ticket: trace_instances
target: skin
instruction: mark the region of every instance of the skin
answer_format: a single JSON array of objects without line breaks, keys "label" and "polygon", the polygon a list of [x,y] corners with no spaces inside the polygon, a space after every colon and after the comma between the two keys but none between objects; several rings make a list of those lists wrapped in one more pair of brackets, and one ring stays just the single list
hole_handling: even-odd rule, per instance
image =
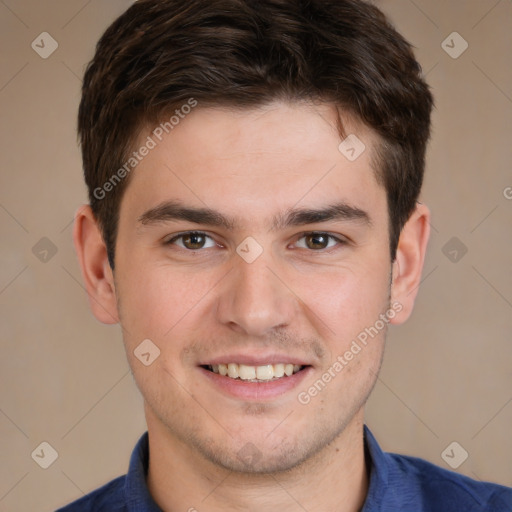
[{"label": "skin", "polygon": [[[420,203],[402,231],[395,262],[390,261],[386,193],[375,179],[371,156],[378,138],[371,130],[344,116],[345,133],[354,133],[366,144],[366,150],[352,163],[337,149],[341,139],[336,128],[336,110],[330,105],[274,103],[255,110],[197,108],[158,144],[134,171],[121,203],[114,273],[109,266],[102,237],[89,207],[82,207],[76,217],[74,238],[93,312],[102,323],[121,323],[129,363],[144,398],[150,445],[148,485],[156,502],[165,511],[191,510],[225,511],[298,510],[357,511],[363,505],[368,487],[368,471],[363,448],[364,405],[376,381],[384,349],[385,327],[307,404],[299,403],[298,394],[307,390],[349,349],[353,340],[396,303],[400,310],[389,323],[400,324],[410,316],[420,280],[429,233],[429,210]],[[265,358],[279,353],[278,357],[293,357],[310,366],[297,386],[276,396],[245,399],[231,396],[212,382],[199,364],[236,353]],[[148,220],[147,212],[170,200],[192,208],[210,208],[233,220],[233,226],[215,226],[176,219]],[[334,219],[299,225],[280,225],[273,222],[292,208],[320,209],[341,201],[366,213],[367,218]],[[160,350],[160,357],[146,367],[133,354],[137,346],[148,337]],[[249,264],[235,250],[248,237],[253,237],[264,251]],[[193,240],[204,247],[190,251],[190,239],[169,240],[186,231],[203,231],[208,237]],[[326,237],[304,236],[312,231],[330,234],[345,243]],[[239,456],[249,450],[257,454],[251,461]],[[141,142],[151,133],[142,131]]]}]

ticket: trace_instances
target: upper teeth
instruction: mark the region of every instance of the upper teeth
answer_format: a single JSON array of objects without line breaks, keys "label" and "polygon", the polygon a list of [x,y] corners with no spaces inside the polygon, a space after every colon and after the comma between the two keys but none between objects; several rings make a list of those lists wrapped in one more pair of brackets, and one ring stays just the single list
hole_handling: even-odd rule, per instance
[{"label": "upper teeth", "polygon": [[285,375],[290,376],[301,369],[301,365],[285,364],[280,363],[275,365],[270,364],[259,366],[251,366],[242,364],[231,363],[227,364],[211,365],[210,368],[214,373],[218,373],[223,376],[227,376],[234,379],[239,378],[243,380],[270,380],[274,378],[279,378]]}]

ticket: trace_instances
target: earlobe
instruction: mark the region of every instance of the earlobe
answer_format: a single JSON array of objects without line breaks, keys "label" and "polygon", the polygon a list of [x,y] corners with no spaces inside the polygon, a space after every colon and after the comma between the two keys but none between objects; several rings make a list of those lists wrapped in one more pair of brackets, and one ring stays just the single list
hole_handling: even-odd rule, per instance
[{"label": "earlobe", "polygon": [[73,239],[80,265],[92,312],[99,321],[108,324],[114,324],[119,322],[115,289],[112,269],[109,264],[106,247],[99,227],[90,206],[84,205],[76,212],[73,233]]},{"label": "earlobe", "polygon": [[416,208],[402,230],[399,241],[395,261],[393,265],[393,278],[391,288],[391,303],[397,302],[401,304],[402,309],[390,323],[400,324],[406,321],[412,312],[421,279],[427,246],[430,233],[430,211],[425,205],[418,203]]}]

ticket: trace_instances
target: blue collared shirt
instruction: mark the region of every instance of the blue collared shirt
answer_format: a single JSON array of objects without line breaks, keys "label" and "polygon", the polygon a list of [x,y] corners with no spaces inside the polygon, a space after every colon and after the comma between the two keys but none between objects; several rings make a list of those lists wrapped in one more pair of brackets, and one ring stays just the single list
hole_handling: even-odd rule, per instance
[{"label": "blue collared shirt", "polygon": [[[366,425],[364,431],[365,444],[371,463],[369,490],[361,512],[512,512],[512,488],[490,483],[476,481],[457,473],[445,470],[422,459],[383,452]],[[146,483],[149,458],[148,432],[146,432],[139,440],[132,454],[127,475],[118,478],[56,512],[162,512],[152,499]],[[191,508],[200,506],[192,503]]]}]

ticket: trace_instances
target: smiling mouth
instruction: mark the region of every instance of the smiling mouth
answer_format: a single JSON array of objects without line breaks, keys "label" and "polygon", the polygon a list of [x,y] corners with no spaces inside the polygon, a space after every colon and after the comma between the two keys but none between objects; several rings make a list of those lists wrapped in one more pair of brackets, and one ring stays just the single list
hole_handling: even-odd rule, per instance
[{"label": "smiling mouth", "polygon": [[266,382],[292,376],[306,368],[306,366],[296,365],[288,363],[268,364],[267,365],[255,366],[233,363],[226,363],[228,364],[208,365],[201,366],[205,369],[222,376],[237,380],[241,380],[251,382]]}]

